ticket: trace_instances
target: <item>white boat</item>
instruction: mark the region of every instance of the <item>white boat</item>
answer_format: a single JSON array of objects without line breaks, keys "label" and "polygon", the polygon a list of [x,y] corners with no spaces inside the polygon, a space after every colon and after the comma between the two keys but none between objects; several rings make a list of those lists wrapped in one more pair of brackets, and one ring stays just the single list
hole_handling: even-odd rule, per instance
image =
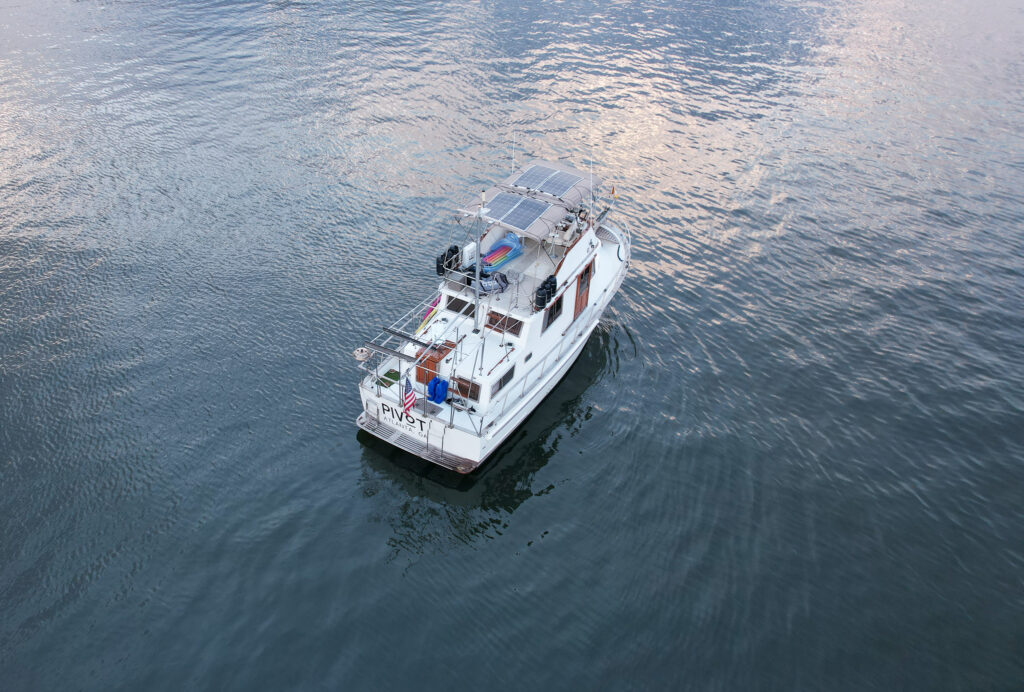
[{"label": "white boat", "polygon": [[[476,203],[456,213],[452,241],[465,234],[466,245],[451,244],[434,262],[441,282],[435,292],[354,352],[365,373],[359,386],[363,410],[356,420],[360,428],[410,453],[459,473],[469,473],[483,463],[537,406],[569,370],[623,280],[629,263],[631,238],[626,228],[609,221],[615,191],[599,213],[595,202],[599,178],[554,161],[535,161],[484,192]],[[479,247],[484,248],[483,262],[477,261]]]}]

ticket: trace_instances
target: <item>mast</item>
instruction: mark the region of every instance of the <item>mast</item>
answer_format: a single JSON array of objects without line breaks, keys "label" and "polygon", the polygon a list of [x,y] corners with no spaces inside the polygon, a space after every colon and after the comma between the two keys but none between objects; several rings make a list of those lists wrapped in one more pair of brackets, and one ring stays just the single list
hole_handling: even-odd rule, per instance
[{"label": "mast", "polygon": [[481,201],[479,210],[477,215],[476,232],[476,253],[474,286],[475,298],[474,321],[474,333],[479,332],[480,328],[480,290],[481,268],[483,260],[483,255],[481,246],[482,238],[483,217],[485,200],[485,191],[481,191]]},{"label": "mast", "polygon": [[590,210],[588,214],[588,227],[593,227],[594,223],[595,204],[594,187],[593,164],[593,149],[591,143],[590,170]]}]

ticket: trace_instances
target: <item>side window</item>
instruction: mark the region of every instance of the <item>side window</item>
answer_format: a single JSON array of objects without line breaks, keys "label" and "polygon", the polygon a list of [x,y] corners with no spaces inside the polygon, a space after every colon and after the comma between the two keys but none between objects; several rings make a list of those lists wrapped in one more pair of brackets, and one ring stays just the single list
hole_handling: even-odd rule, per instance
[{"label": "side window", "polygon": [[478,383],[469,381],[463,378],[457,377],[453,379],[454,390],[457,395],[463,398],[467,398],[474,401],[479,401],[479,391],[480,387]]},{"label": "side window", "polygon": [[590,262],[581,273],[579,278],[578,291],[581,293],[588,290],[589,288],[591,278],[593,269],[593,262]]},{"label": "side window", "polygon": [[560,295],[557,300],[552,303],[546,310],[544,318],[542,331],[546,330],[551,324],[555,322],[562,313],[563,297]]},{"label": "side window", "polygon": [[495,385],[492,394],[493,397],[512,380],[514,375],[514,365],[502,376]]}]

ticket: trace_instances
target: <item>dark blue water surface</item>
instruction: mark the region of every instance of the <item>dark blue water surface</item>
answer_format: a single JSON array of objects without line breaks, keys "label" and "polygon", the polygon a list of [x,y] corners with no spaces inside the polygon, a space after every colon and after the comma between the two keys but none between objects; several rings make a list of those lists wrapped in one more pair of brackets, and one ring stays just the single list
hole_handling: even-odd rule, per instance
[{"label": "dark blue water surface", "polygon": [[[1024,4],[1021,0],[589,2],[0,1],[0,689],[381,689],[1024,690]],[[449,212],[509,169],[513,138],[518,156],[560,157],[603,176],[619,190],[618,214],[636,236],[631,274],[565,380],[477,476],[455,478],[356,431],[358,373],[350,350],[429,291]]]}]

